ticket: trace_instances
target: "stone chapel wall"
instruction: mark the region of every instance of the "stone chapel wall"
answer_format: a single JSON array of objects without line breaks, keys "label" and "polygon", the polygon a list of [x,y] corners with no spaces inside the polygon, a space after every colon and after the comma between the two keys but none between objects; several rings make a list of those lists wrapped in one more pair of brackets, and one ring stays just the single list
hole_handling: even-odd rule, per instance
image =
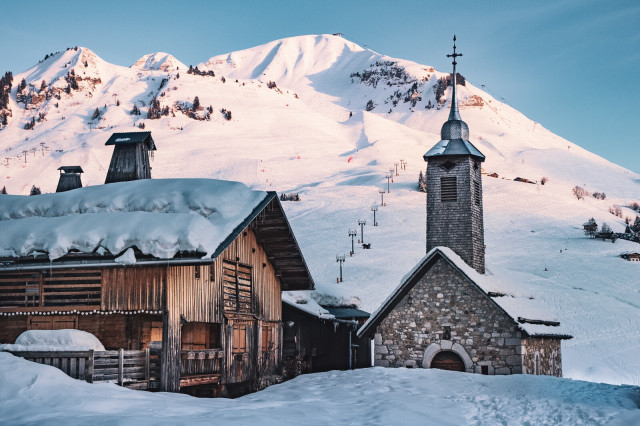
[{"label": "stone chapel wall", "polygon": [[522,357],[523,373],[527,374],[550,375],[558,377],[562,377],[561,339],[539,338],[533,338],[529,337],[522,340]]},{"label": "stone chapel wall", "polygon": [[439,258],[425,275],[405,296],[378,326],[374,338],[374,365],[390,367],[421,367],[426,349],[431,345],[430,354],[434,347],[439,350],[462,348],[469,356],[465,371],[481,373],[483,365],[489,374],[517,374],[522,372],[521,333],[514,321],[496,307],[492,301],[445,260]]}]

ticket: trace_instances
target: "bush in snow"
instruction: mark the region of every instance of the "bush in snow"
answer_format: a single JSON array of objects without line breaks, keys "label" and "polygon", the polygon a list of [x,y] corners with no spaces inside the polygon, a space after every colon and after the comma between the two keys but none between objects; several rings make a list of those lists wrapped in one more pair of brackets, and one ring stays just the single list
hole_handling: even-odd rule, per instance
[{"label": "bush in snow", "polygon": [[606,194],[603,192],[594,192],[592,195],[594,198],[602,200],[606,199]]},{"label": "bush in snow", "polygon": [[582,187],[578,186],[574,186],[572,189],[572,192],[575,197],[579,200],[584,198],[586,194],[587,195],[588,195],[587,191]]},{"label": "bush in snow", "polygon": [[41,192],[40,188],[34,185],[33,185],[30,191],[30,196],[39,195],[41,194]]},{"label": "bush in snow", "polygon": [[621,206],[613,204],[615,205],[610,206],[609,211],[609,213],[614,214],[612,215],[622,218],[623,216]]},{"label": "bush in snow", "polygon": [[548,181],[548,177],[542,177],[540,181],[541,185],[545,185]]},{"label": "bush in snow", "polygon": [[625,206],[631,209],[636,211],[640,211],[640,205],[639,203],[634,201],[635,202],[631,202],[629,205]]},{"label": "bush in snow", "polygon": [[92,120],[94,120],[100,117],[100,110],[97,108],[96,108],[93,113],[92,116]]},{"label": "bush in snow", "polygon": [[268,81],[267,86],[270,89],[276,88],[276,83],[273,81]]},{"label": "bush in snow", "polygon": [[366,111],[371,111],[375,108],[374,104],[372,100],[369,100],[366,105]]}]

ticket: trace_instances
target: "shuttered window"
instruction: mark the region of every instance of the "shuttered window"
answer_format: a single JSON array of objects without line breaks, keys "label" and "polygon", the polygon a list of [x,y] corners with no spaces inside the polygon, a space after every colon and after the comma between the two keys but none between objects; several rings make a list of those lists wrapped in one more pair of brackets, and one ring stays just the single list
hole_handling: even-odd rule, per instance
[{"label": "shuttered window", "polygon": [[481,182],[473,180],[474,190],[474,199],[475,205],[480,205],[481,203],[481,188],[480,183]]},{"label": "shuttered window", "polygon": [[102,275],[100,270],[62,270],[57,270],[41,272],[13,272],[0,274],[0,307],[28,307],[51,306],[100,306],[101,298]]},{"label": "shuttered window", "polygon": [[252,313],[252,290],[251,267],[234,261],[223,260],[223,281],[224,303],[224,312]]},{"label": "shuttered window", "polygon": [[442,177],[440,180],[441,186],[440,184],[441,194],[441,202],[457,202],[457,184],[456,177]]}]

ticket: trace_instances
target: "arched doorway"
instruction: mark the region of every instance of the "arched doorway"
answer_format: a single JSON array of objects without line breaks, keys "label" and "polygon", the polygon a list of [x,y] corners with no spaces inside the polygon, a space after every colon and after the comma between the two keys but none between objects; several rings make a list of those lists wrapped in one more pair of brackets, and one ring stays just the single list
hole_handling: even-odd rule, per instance
[{"label": "arched doorway", "polygon": [[465,366],[464,362],[460,356],[452,351],[446,350],[437,353],[433,358],[431,362],[430,368],[440,369],[445,370],[454,371],[465,372]]}]

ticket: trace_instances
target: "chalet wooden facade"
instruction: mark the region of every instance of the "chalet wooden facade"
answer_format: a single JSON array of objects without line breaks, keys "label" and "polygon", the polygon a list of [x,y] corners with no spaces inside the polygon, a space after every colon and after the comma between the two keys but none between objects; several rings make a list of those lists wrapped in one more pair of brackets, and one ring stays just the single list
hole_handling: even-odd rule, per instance
[{"label": "chalet wooden facade", "polygon": [[53,261],[42,255],[0,258],[0,342],[11,343],[25,330],[73,328],[93,333],[108,350],[160,348],[160,389],[173,392],[190,390],[193,394],[234,395],[262,387],[272,376],[276,381],[282,370],[282,313],[281,290],[313,290],[314,284],[278,198],[274,192],[269,192],[225,239],[212,256],[203,257],[203,253],[182,252],[170,259],[159,259],[136,251],[137,262],[128,266],[117,262],[117,255],[72,251]]}]

